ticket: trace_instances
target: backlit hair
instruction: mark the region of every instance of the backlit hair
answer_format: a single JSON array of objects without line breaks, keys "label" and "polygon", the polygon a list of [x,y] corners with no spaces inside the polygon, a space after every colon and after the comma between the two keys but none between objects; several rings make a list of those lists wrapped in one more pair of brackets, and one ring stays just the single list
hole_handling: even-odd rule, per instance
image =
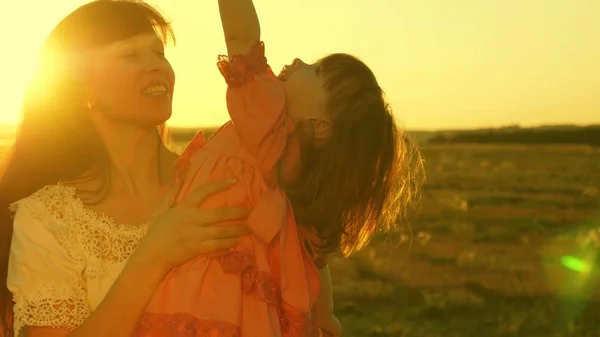
[{"label": "backlit hair", "polygon": [[326,80],[324,85],[328,95],[327,109],[333,121],[332,135],[322,146],[303,149],[303,158],[299,179],[285,188],[293,206],[298,223],[316,229],[320,242],[320,254],[339,252],[347,256],[363,248],[378,229],[390,230],[402,221],[409,206],[419,198],[421,187],[424,181],[424,166],[417,143],[397,126],[390,108],[384,98],[384,94],[371,70],[361,60],[346,54],[333,54],[322,59],[319,63],[319,70]]}]

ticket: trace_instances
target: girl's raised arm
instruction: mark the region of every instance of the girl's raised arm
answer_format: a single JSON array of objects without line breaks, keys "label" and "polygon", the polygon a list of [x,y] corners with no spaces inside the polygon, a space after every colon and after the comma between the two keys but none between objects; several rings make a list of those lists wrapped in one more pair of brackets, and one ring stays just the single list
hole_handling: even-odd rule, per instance
[{"label": "girl's raised arm", "polygon": [[285,114],[285,93],[282,83],[273,73],[267,62],[264,45],[260,40],[260,26],[252,0],[219,0],[219,6],[228,55],[219,57],[218,67],[228,86],[226,99],[228,111],[234,126],[243,144],[257,160],[264,173],[270,175],[271,171],[283,152],[288,138],[289,133],[293,131],[293,126]]},{"label": "girl's raised arm", "polygon": [[252,0],[218,0],[219,8],[225,40],[229,56],[240,55],[247,55],[251,50],[260,40],[260,26],[256,11]]}]

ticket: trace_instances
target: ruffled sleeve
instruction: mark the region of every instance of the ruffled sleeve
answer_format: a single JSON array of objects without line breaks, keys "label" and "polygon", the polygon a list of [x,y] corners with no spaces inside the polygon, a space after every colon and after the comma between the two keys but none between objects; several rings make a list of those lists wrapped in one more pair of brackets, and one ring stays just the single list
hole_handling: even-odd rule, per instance
[{"label": "ruffled sleeve", "polygon": [[282,85],[266,62],[264,45],[261,41],[255,45],[247,55],[236,55],[229,58],[225,56],[219,56],[218,67],[228,86],[227,93],[227,105],[230,117],[243,143],[257,159],[264,169],[270,169],[281,155],[285,146],[287,137],[293,130],[293,124],[285,115],[285,93]]},{"label": "ruffled sleeve", "polygon": [[7,283],[8,289],[12,292],[14,301],[14,326],[15,336],[19,336],[23,328],[27,326],[65,328],[73,329],[80,325],[90,314],[85,283],[82,274],[84,267],[83,262],[74,258],[58,241],[57,236],[64,226],[59,219],[53,218],[52,214],[41,201],[30,197],[22,200],[11,206],[15,212],[14,227],[10,251]]}]

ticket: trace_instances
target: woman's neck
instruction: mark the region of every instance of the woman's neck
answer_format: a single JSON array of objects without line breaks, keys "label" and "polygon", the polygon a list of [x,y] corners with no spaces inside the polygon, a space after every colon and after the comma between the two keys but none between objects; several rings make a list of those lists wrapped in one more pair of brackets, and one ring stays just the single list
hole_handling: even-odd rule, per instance
[{"label": "woman's neck", "polygon": [[163,184],[165,176],[161,169],[164,162],[161,158],[169,154],[167,150],[162,143],[156,127],[139,127],[116,122],[102,121],[94,121],[99,134],[105,146],[111,165],[111,189],[138,195]]}]

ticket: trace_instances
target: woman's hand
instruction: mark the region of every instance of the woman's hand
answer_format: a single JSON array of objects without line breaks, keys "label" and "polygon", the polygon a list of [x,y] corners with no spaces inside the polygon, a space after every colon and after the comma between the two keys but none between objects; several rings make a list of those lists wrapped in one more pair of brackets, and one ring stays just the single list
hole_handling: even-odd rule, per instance
[{"label": "woman's hand", "polygon": [[241,237],[250,233],[246,226],[238,225],[216,225],[226,221],[246,220],[250,213],[248,209],[232,208],[220,208],[209,210],[198,210],[198,206],[208,197],[231,188],[236,181],[218,181],[205,184],[200,186],[177,204],[173,206],[181,189],[182,183],[178,183],[168,192],[163,205],[152,222],[142,243],[131,257],[129,261],[159,268],[161,273],[165,274],[174,268],[202,254],[224,250],[234,247],[239,241]]}]

